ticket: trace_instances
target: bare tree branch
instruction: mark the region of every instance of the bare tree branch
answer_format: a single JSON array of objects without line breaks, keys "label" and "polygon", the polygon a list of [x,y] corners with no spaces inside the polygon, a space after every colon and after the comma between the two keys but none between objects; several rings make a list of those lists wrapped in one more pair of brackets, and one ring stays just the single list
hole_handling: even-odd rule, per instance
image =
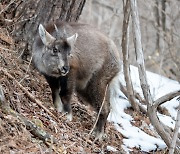
[{"label": "bare tree branch", "polygon": [[169,149],[169,154],[173,154],[175,149],[178,136],[178,134],[180,126],[180,101],[179,103],[178,112],[177,116],[176,123],[174,130],[174,135],[173,133],[172,141],[171,145]]},{"label": "bare tree branch", "polygon": [[174,92],[172,92],[166,95],[161,97],[155,101],[153,106],[156,108],[162,104],[172,99],[177,96],[180,96],[180,90]]},{"label": "bare tree branch", "polygon": [[[165,142],[168,147],[170,148],[172,140],[172,134],[169,128],[161,123],[158,118],[156,112],[157,112],[157,108],[153,105],[153,100],[151,95],[149,86],[147,80],[145,68],[144,59],[141,41],[141,36],[139,20],[137,4],[136,0],[130,0],[131,8],[131,12],[133,27],[135,51],[136,55],[136,59],[138,64],[138,68],[140,80],[141,87],[143,92],[143,94],[147,103],[148,113],[150,120],[152,124],[155,128],[158,133]],[[175,150],[176,153],[180,153],[180,151],[177,147]],[[179,140],[178,142],[178,147],[179,145]],[[160,104],[162,103],[158,103],[156,104]]]},{"label": "bare tree branch", "polygon": [[126,83],[127,91],[128,91],[127,96],[134,110],[139,111],[139,106],[138,106],[134,96],[134,93],[132,83],[130,76],[129,58],[128,43],[129,45],[129,25],[130,9],[130,5],[129,0],[127,0],[124,8],[124,14],[123,25],[122,34],[123,32],[122,41],[122,45],[123,61],[123,69]]},{"label": "bare tree branch", "polygon": [[138,13],[136,0],[130,0],[131,4],[131,13],[133,25],[134,41],[135,47],[136,59],[138,64],[138,68],[140,79],[141,87],[143,91],[143,95],[144,95],[146,101],[150,103],[151,106],[153,103],[152,97],[150,93],[149,85],[148,85],[146,73],[145,69],[144,58],[142,49],[141,38],[140,26],[139,22],[139,18]]},{"label": "bare tree branch", "polygon": [[[144,106],[140,105],[144,103],[141,103],[145,101],[140,97],[140,95],[139,94],[135,92],[135,97],[137,94],[138,98],[136,99],[138,99],[140,103],[136,102],[138,106],[138,107],[142,113],[147,114],[147,110]],[[120,84],[120,88],[124,95],[128,98],[128,93],[129,93],[127,89],[126,90],[126,86],[125,88],[122,84]]]}]

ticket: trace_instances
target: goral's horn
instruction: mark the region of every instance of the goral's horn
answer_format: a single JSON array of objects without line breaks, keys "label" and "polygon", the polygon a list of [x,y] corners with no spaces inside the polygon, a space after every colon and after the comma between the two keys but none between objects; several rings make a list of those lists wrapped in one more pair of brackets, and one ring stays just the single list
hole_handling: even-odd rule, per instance
[{"label": "goral's horn", "polygon": [[60,32],[55,24],[54,25],[56,31],[56,35],[58,39],[62,37]]},{"label": "goral's horn", "polygon": [[67,33],[65,27],[63,31],[63,35],[66,39],[67,37]]}]

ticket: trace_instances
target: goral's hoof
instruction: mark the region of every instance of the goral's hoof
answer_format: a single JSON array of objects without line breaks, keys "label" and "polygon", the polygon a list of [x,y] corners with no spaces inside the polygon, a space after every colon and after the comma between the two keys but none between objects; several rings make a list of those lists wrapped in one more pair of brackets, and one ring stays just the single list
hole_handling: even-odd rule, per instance
[{"label": "goral's hoof", "polygon": [[93,136],[95,136],[94,143],[96,141],[100,141],[100,142],[107,139],[107,134],[103,133],[105,132],[93,131]]},{"label": "goral's hoof", "polygon": [[67,113],[66,117],[68,121],[72,121],[72,112],[68,113]]}]

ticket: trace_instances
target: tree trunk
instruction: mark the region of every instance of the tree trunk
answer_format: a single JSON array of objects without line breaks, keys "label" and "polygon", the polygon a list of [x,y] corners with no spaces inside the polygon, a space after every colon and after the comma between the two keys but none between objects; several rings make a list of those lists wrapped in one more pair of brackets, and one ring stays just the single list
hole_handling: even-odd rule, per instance
[{"label": "tree trunk", "polygon": [[14,7],[14,13],[13,11],[14,16],[13,20],[15,24],[15,29],[13,33],[15,37],[16,41],[22,41],[23,39],[24,45],[24,51],[31,51],[31,47],[35,36],[37,31],[38,26],[40,23],[45,25],[46,23],[57,20],[66,21],[71,21],[75,22],[78,20],[81,13],[86,0],[25,0],[27,1],[21,0],[16,0],[16,7]]}]

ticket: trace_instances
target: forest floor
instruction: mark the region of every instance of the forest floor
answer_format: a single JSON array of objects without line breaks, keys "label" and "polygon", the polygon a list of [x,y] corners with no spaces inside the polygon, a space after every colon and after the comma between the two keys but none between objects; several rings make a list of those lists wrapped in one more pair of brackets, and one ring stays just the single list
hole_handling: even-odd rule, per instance
[{"label": "forest floor", "polygon": [[[51,92],[43,76],[38,73],[31,63],[31,60],[27,61],[21,60],[20,55],[21,54],[18,50],[18,46],[9,35],[5,28],[0,28],[0,83],[3,88],[6,100],[4,103],[9,104],[12,109],[21,115],[34,123],[46,132],[54,137],[57,143],[43,141],[36,136],[32,135],[31,131],[28,130],[24,122],[17,117],[7,113],[2,108],[7,104],[2,104],[0,110],[0,153],[6,154],[11,153],[16,153],[20,154],[29,153],[60,153],[64,154],[69,153],[125,153],[121,147],[123,136],[114,128],[113,123],[107,122],[106,130],[107,138],[100,142],[99,141],[93,142],[93,137],[88,138],[89,133],[93,126],[96,119],[96,113],[91,110],[87,106],[80,104],[75,95],[72,102],[73,114],[73,119],[71,122],[67,121],[65,116],[60,113],[57,113],[53,106],[51,98]],[[108,146],[115,147],[118,152],[108,151]],[[43,109],[42,105],[47,109],[55,116],[53,116]],[[137,148],[131,153],[146,153],[144,152],[139,152]],[[139,115],[138,119],[145,119],[143,115]],[[40,100],[42,106],[38,105],[36,100]],[[28,95],[30,94],[33,98],[33,99]],[[137,117],[137,114],[131,114],[134,115]],[[130,108],[128,112],[132,111]]]},{"label": "forest floor", "polygon": [[[121,146],[122,135],[115,130],[112,123],[107,123],[106,131],[108,138],[101,142],[97,141],[94,144],[91,136],[88,140],[88,135],[96,119],[96,113],[94,112],[84,105],[80,104],[75,95],[74,96],[72,104],[73,112],[73,119],[71,122],[67,121],[65,116],[60,113],[57,113],[53,106],[51,98],[51,92],[43,76],[38,73],[29,61],[24,61],[19,57],[21,53],[17,51],[17,45],[15,45],[14,40],[7,34],[6,29],[0,28],[0,83],[3,88],[6,101],[2,103],[8,103],[12,109],[33,122],[42,129],[51,135],[56,139],[56,143],[49,144],[41,140],[34,136],[27,130],[25,125],[18,117],[5,113],[1,107],[0,110],[0,153],[6,154],[7,153],[70,153],[99,153],[103,151],[108,153],[107,146],[110,145],[116,147],[118,151],[122,151]],[[36,102],[32,100],[27,93],[32,94],[35,100],[40,100],[43,106],[58,118],[58,120],[50,115],[40,106]],[[23,86],[27,91],[22,90]],[[2,104],[4,107],[6,104]]]}]

